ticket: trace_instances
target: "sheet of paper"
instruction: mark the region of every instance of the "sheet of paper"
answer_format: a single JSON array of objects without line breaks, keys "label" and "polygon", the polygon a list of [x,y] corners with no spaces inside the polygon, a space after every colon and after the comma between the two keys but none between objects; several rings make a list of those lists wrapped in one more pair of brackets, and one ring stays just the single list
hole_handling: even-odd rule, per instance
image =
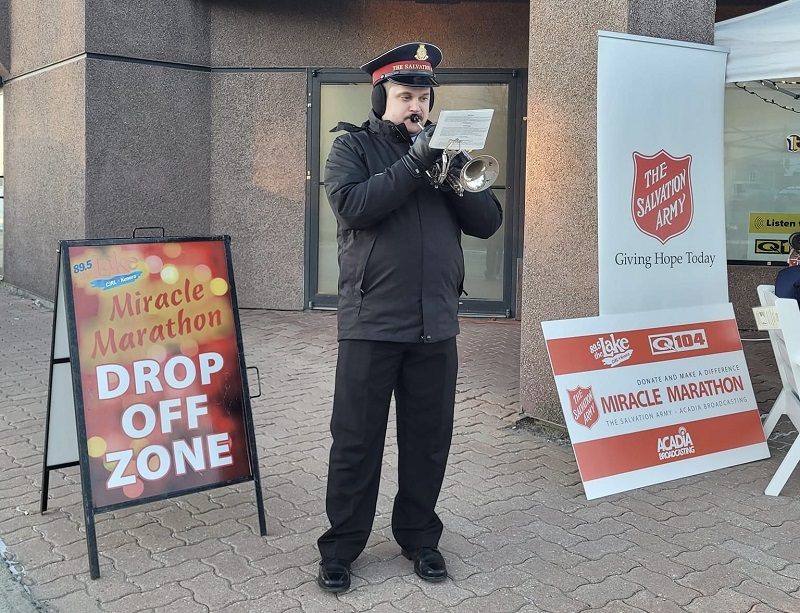
[{"label": "sheet of paper", "polygon": [[775,330],[780,329],[780,322],[776,307],[772,306],[764,306],[760,307],[752,307],[758,330]]},{"label": "sheet of paper", "polygon": [[493,114],[493,109],[479,109],[475,110],[449,110],[441,111],[430,145],[434,149],[462,149],[471,150],[480,149],[484,147]]}]

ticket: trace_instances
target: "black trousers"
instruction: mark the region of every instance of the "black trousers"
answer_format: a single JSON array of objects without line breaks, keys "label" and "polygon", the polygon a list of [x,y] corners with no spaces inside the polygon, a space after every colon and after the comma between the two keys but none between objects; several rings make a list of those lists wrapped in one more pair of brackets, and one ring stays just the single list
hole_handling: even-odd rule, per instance
[{"label": "black trousers", "polygon": [[456,338],[428,344],[348,340],[339,341],[331,431],[333,439],[330,455],[326,502],[326,510],[331,526],[317,541],[322,558],[338,558],[352,563],[364,549],[372,528],[376,507],[391,394],[395,394],[398,450],[398,491],[394,501],[392,516],[392,532],[398,544],[408,550],[437,546],[443,527],[435,509],[444,477],[452,436],[456,382],[458,366]]}]

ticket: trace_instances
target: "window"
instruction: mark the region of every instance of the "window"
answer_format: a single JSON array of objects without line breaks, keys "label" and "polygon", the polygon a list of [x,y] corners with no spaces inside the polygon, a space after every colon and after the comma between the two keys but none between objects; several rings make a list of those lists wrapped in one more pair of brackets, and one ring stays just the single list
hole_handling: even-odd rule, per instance
[{"label": "window", "polygon": [[[725,98],[725,198],[727,237],[727,256],[730,263],[785,263],[789,251],[787,240],[789,235],[800,230],[800,135],[800,101],[756,83],[727,86]],[[800,86],[786,85],[795,90],[800,94]],[[780,106],[794,108],[797,113]]]}]

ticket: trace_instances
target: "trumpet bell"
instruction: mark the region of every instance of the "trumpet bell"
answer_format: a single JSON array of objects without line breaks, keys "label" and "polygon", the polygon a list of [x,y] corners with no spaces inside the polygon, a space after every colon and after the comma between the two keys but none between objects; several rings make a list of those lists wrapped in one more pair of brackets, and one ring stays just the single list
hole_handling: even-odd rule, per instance
[{"label": "trumpet bell", "polygon": [[[485,190],[495,183],[499,175],[499,162],[491,155],[482,155],[473,157],[465,150],[454,150],[449,148],[442,151],[441,160],[437,162],[426,173],[434,188],[447,184],[458,196],[463,196],[464,192],[480,192]],[[454,163],[457,159],[464,164],[459,168]]]},{"label": "trumpet bell", "polygon": [[499,163],[493,156],[487,155],[480,155],[469,160],[463,167],[460,174],[459,182],[464,191],[473,192],[479,192],[487,189],[496,182],[499,175]]}]

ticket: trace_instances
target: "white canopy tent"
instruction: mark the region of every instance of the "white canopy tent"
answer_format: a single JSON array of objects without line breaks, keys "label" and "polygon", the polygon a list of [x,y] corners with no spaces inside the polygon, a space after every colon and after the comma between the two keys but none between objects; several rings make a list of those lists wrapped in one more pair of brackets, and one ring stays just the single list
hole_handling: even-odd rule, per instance
[{"label": "white canopy tent", "polygon": [[715,45],[729,50],[726,72],[726,82],[790,79],[800,77],[800,0],[789,0],[780,4],[756,12],[720,22],[715,25]]}]

